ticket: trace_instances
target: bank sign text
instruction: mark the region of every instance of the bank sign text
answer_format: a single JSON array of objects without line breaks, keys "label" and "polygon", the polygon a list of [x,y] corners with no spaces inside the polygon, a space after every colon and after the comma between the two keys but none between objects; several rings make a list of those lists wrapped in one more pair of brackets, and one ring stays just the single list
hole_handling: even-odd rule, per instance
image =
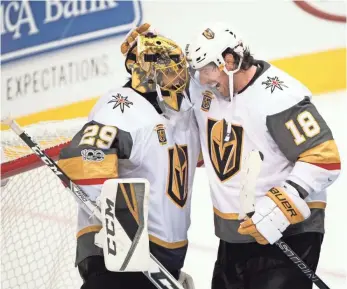
[{"label": "bank sign text", "polygon": [[61,48],[114,35],[125,33],[141,22],[141,11],[140,2],[134,1],[96,0],[92,1],[82,0],[76,0],[62,1],[58,0],[32,1],[22,0],[24,1],[1,1],[0,19],[1,39],[1,64],[31,55]]}]

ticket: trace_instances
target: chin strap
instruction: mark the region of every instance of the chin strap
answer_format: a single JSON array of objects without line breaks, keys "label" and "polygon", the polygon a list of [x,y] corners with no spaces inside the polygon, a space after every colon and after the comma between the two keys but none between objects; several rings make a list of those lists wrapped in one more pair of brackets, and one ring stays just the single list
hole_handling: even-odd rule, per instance
[{"label": "chin strap", "polygon": [[236,73],[240,70],[243,59],[243,57],[240,57],[240,59],[238,65],[236,69],[231,71],[228,71],[224,65],[223,71],[228,75],[229,79],[229,88],[230,102],[234,101],[233,100],[233,97],[238,94],[235,92],[234,94],[234,78],[233,78],[235,73]]}]

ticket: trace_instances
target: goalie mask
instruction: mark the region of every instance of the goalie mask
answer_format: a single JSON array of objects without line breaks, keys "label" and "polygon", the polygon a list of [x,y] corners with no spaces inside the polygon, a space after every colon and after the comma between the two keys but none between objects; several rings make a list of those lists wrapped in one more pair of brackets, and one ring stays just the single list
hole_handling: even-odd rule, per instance
[{"label": "goalie mask", "polygon": [[175,111],[180,111],[184,97],[184,93],[188,80],[188,73],[186,59],[182,51],[178,45],[169,39],[147,31],[144,35],[139,35],[136,42],[130,50],[126,58],[125,65],[127,70],[132,76],[131,83],[133,88],[142,93],[157,92],[159,99],[159,104],[163,103],[171,109]]}]

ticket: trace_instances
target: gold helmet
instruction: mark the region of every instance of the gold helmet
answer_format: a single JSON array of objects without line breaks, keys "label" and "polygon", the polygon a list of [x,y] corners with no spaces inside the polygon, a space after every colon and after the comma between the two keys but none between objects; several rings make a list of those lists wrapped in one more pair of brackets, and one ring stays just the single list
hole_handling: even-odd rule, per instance
[{"label": "gold helmet", "polygon": [[[127,43],[125,66],[127,71],[132,75],[131,80],[131,84],[134,89],[142,93],[148,93],[157,91],[167,106],[176,111],[180,110],[181,104],[184,97],[183,93],[188,82],[187,62],[182,50],[175,42],[167,38],[152,32],[147,31],[140,34],[130,36],[133,43],[131,47]],[[122,47],[122,52],[124,53],[123,49],[125,44],[123,42]]]}]

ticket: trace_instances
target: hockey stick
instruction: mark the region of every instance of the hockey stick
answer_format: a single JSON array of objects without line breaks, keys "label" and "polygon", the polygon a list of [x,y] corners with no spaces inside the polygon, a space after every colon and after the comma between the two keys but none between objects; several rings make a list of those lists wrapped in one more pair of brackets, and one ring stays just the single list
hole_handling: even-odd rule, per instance
[{"label": "hockey stick", "polygon": [[[261,164],[264,158],[262,153],[258,151],[251,151],[245,163],[244,168],[242,171],[243,175],[241,180],[242,184],[240,194],[241,217],[251,218],[254,213],[255,197],[255,192],[256,180],[260,171]],[[316,286],[321,289],[330,289],[315,273],[283,240],[280,239],[274,243],[286,255]]]},{"label": "hockey stick", "polygon": [[[32,140],[30,136],[11,118],[6,118],[1,122],[9,126],[34,152],[55,174],[64,184],[65,186],[69,188],[72,193],[85,208],[89,211],[101,221],[101,217],[100,208],[96,204],[92,202],[87,194],[67,176],[51,158],[45,154],[45,153],[39,146],[36,142]],[[151,272],[147,271],[143,272],[150,281],[159,289],[184,289],[182,285],[177,281],[155,257],[150,253],[151,261]]]}]

